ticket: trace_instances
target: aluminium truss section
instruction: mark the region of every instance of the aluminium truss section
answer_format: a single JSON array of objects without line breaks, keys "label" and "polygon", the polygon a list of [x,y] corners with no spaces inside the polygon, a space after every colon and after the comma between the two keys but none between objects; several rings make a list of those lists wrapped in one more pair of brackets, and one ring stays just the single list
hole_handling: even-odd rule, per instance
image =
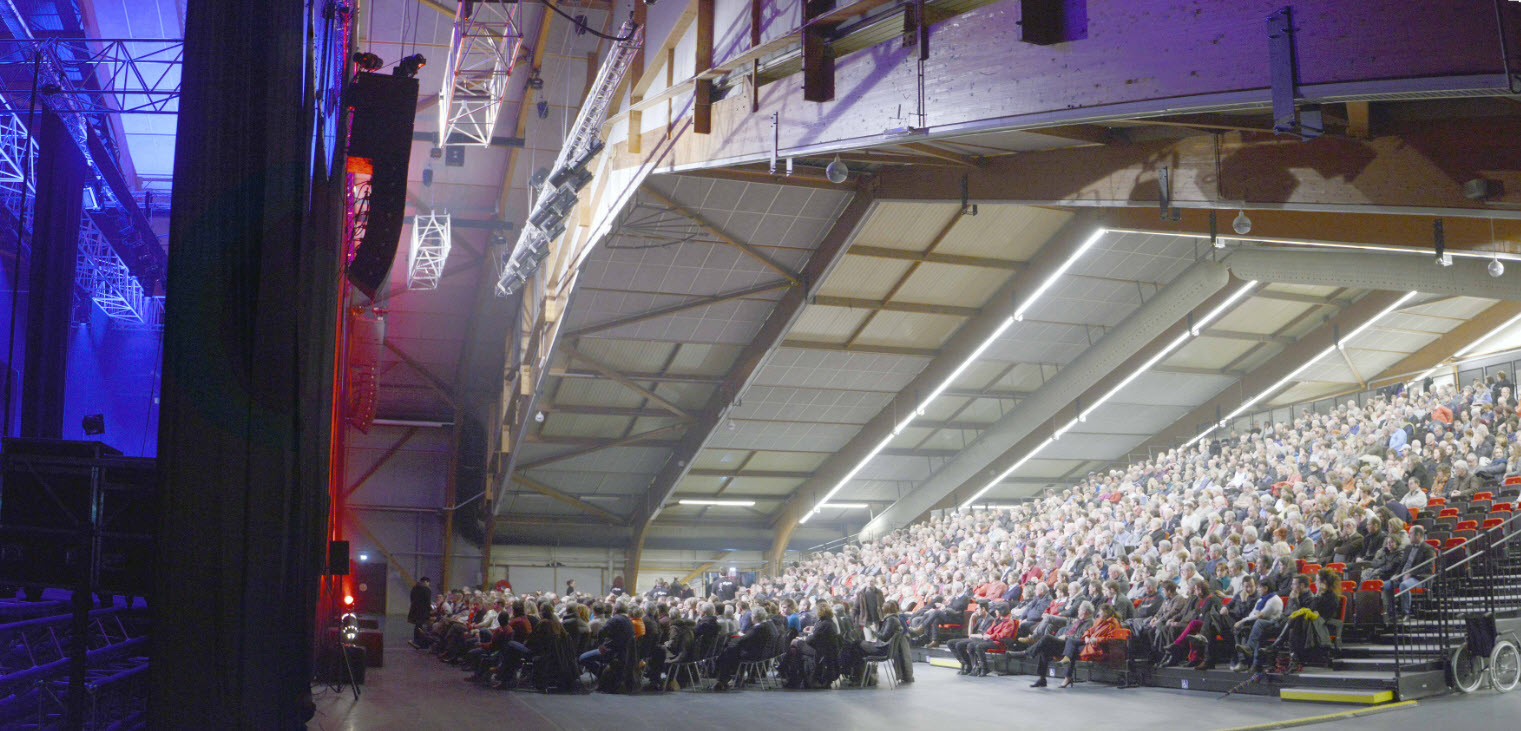
[{"label": "aluminium truss section", "polygon": [[[150,39],[22,38],[0,40],[0,63],[30,65],[38,55],[45,77],[40,90],[50,109],[59,114],[177,114],[183,54],[183,39]],[[19,107],[28,106],[31,87],[13,79],[2,92]]]},{"label": "aluminium truss section", "polygon": [[456,144],[485,146],[490,144],[494,128],[504,103],[509,77],[514,67],[523,38],[519,20],[522,3],[461,0],[456,10],[450,48],[445,65],[440,101],[439,145]]},{"label": "aluminium truss section", "polygon": [[409,256],[408,290],[433,290],[437,288],[450,251],[452,234],[450,213],[431,213],[419,214],[414,218]]},{"label": "aluminium truss section", "polygon": [[[87,214],[82,217],[76,266],[76,290],[84,294],[112,320],[124,324],[157,327],[162,325],[163,298],[148,294],[115,251],[106,237]],[[79,307],[75,313],[88,314]]]},{"label": "aluminium truss section", "polygon": [[[22,191],[24,181],[35,181],[35,166],[38,154],[37,145],[28,144],[28,131],[19,113],[0,109],[0,204],[13,216],[21,215]],[[35,195],[35,182],[28,182],[26,186],[28,195]],[[27,214],[27,228],[30,229],[30,209]],[[28,167],[33,174],[28,176]]]},{"label": "aluminium truss section", "polygon": [[600,130],[622,79],[628,71],[642,44],[643,28],[631,21],[626,21],[622,26],[615,42],[601,66],[584,102],[581,106],[576,120],[551,172],[565,168],[574,160],[585,155],[592,146],[600,141]]}]

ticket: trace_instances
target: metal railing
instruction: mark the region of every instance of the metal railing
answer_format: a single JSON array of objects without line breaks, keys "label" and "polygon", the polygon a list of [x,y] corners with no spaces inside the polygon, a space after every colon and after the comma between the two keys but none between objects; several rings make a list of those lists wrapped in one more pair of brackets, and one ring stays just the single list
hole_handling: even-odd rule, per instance
[{"label": "metal railing", "polygon": [[[1394,628],[1395,679],[1398,683],[1407,667],[1445,662],[1457,640],[1464,637],[1463,621],[1466,614],[1521,610],[1521,581],[1515,581],[1506,573],[1505,559],[1515,556],[1521,541],[1513,541],[1521,524],[1521,513],[1515,513],[1502,523],[1478,533],[1471,539],[1450,548],[1439,548],[1436,555],[1412,569],[1412,575],[1429,567],[1432,573],[1416,585],[1396,591],[1389,611],[1396,613]],[[1407,616],[1397,611],[1398,604],[1408,595],[1412,600],[1412,613]],[[1418,595],[1421,599],[1419,611],[1413,601]]]}]

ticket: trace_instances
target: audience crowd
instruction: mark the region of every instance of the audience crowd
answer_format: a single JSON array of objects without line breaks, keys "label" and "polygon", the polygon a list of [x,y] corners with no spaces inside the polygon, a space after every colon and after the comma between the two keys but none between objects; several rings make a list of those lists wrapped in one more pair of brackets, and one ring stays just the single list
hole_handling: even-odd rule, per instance
[{"label": "audience crowd", "polygon": [[[946,512],[868,543],[811,555],[745,588],[721,578],[702,600],[662,581],[643,597],[451,592],[436,598],[415,640],[489,684],[571,690],[589,672],[603,690],[673,689],[709,674],[723,691],[752,663],[774,661],[778,675],[794,688],[860,681],[867,661],[889,660],[902,682],[912,682],[909,643],[948,647],[962,663],[962,674],[987,674],[989,651],[1035,659],[1042,687],[1050,661],[1065,663],[1070,684],[1077,660],[1104,660],[1120,644],[1160,665],[1259,667],[1282,655],[1292,663],[1322,660],[1340,608],[1342,579],[1383,581],[1386,613],[1410,612],[1408,589],[1428,577],[1435,552],[1411,517],[1432,498],[1474,494],[1521,468],[1517,409],[1511,382],[1503,374],[1462,387],[1393,388],[1381,396],[1216,438],[1205,438],[1122,469],[1090,474],[1070,488],[1009,507]],[[1302,563],[1341,564],[1344,570],[1300,574]]]}]

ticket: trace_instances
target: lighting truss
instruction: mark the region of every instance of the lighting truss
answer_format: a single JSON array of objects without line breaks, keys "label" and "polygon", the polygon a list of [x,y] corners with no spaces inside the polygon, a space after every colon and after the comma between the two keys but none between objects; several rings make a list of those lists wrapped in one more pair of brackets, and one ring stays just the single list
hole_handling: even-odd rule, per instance
[{"label": "lighting truss", "polygon": [[[22,186],[24,180],[35,181],[35,175],[26,176],[26,167],[31,167],[34,173],[38,150],[36,145],[27,146],[27,131],[19,115],[15,113],[0,111],[0,204],[14,216],[21,215]],[[27,186],[29,196],[35,193],[35,182]]]},{"label": "lighting truss", "polygon": [[449,53],[447,57],[439,106],[440,116],[440,144],[489,145],[497,119],[504,104],[508,80],[514,66],[523,39],[518,16],[522,2],[480,2],[461,0],[456,10]]},{"label": "lighting truss", "polygon": [[155,327],[162,325],[163,298],[146,294],[137,278],[133,276],[104,235],[87,214],[81,217],[76,274],[76,289],[83,293],[113,321]]},{"label": "lighting truss", "polygon": [[[13,65],[31,65],[35,54],[40,54],[45,77],[55,85],[42,91],[50,109],[59,114],[177,114],[184,46],[182,39],[140,39],[22,38],[0,40],[0,62]],[[14,88],[6,88],[2,92],[18,106],[27,106],[31,85],[13,81]]]},{"label": "lighting truss", "polygon": [[604,60],[547,179],[551,181],[566,179],[574,181],[579,176],[580,183],[567,182],[557,188],[545,185],[521,230],[520,237],[505,258],[497,283],[496,294],[503,297],[512,295],[532,275],[540,260],[548,254],[548,246],[565,229],[564,222],[577,202],[577,190],[591,178],[585,167],[601,147],[600,129],[622,78],[626,75],[643,40],[642,28],[629,21],[623,24],[618,37],[624,39],[615,42]]},{"label": "lighting truss", "polygon": [[451,219],[449,213],[430,213],[416,215],[413,224],[409,259],[408,290],[436,290],[451,248]]}]

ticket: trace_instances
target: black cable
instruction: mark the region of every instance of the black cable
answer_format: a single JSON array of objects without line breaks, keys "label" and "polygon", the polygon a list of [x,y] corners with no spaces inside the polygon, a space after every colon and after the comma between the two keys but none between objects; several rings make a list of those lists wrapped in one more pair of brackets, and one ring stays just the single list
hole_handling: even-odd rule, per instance
[{"label": "black cable", "polygon": [[27,195],[31,182],[31,153],[35,122],[35,113],[40,73],[40,51],[34,51],[33,66],[33,77],[27,122],[27,135],[21,159],[23,174],[20,203],[18,207],[15,256],[13,267],[12,293],[6,366],[7,368],[4,399],[4,424],[0,433],[10,435],[12,409],[13,375],[16,371],[13,362],[17,313],[19,305],[19,296],[23,240],[25,231]]},{"label": "black cable", "polygon": [[605,40],[617,42],[625,42],[632,39],[639,29],[637,25],[626,35],[621,37],[608,35],[591,28],[583,17],[574,17],[564,12],[548,0],[542,0],[543,4],[557,14],[570,21],[583,31]]}]

